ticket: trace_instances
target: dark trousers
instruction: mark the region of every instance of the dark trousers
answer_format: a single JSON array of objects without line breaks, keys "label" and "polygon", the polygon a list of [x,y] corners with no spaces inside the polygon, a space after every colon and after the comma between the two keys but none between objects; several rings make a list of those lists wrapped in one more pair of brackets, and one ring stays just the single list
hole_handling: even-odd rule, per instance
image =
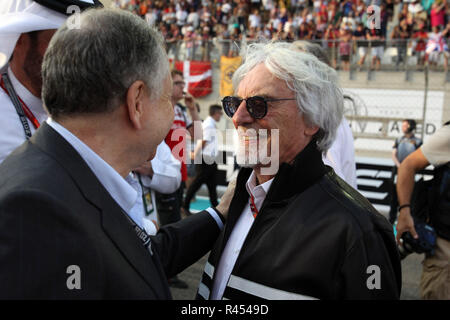
[{"label": "dark trousers", "polygon": [[173,193],[169,194],[164,194],[156,192],[156,205],[161,226],[176,222],[181,220],[180,208],[181,208],[183,193],[186,183],[182,182],[178,190]]},{"label": "dark trousers", "polygon": [[209,164],[203,163],[196,165],[196,174],[194,178],[187,191],[183,207],[189,209],[190,202],[200,188],[202,184],[206,184],[208,189],[210,201],[213,207],[218,205],[216,188],[217,186],[216,178],[217,172],[217,163]]}]

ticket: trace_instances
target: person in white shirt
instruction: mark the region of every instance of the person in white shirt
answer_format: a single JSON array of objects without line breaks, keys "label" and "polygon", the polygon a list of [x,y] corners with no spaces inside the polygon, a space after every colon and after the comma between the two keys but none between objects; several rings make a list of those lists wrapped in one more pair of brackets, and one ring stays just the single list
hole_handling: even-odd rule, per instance
[{"label": "person in white shirt", "polygon": [[250,14],[248,19],[249,23],[249,28],[256,28],[254,29],[260,28],[261,24],[261,16],[259,15],[259,11],[258,9],[254,9],[252,14]]},{"label": "person in white shirt", "polygon": [[218,140],[217,127],[216,123],[219,122],[223,114],[221,105],[211,105],[209,109],[209,116],[203,121],[202,126],[203,135],[202,140],[199,140],[195,149],[193,158],[196,164],[196,174],[186,193],[183,206],[186,215],[190,215],[190,202],[200,188],[202,184],[206,184],[208,189],[210,201],[213,207],[218,204],[216,186],[217,188],[217,183],[216,176],[218,171],[217,167],[216,158],[218,155]]},{"label": "person in white shirt", "polygon": [[155,195],[155,191],[164,194],[169,194],[175,192],[181,184],[181,163],[173,156],[171,150],[163,140],[157,148],[155,157],[150,161],[148,161],[139,167],[133,170],[134,178],[138,180],[142,191],[143,206],[142,219],[145,229],[149,235],[155,235],[161,223],[159,218]]},{"label": "person in white shirt", "polygon": [[[0,163],[18,146],[28,139],[48,116],[42,107],[41,94],[42,80],[40,74],[43,55],[52,36],[55,32],[67,19],[65,8],[71,5],[71,1],[67,1],[59,6],[63,11],[59,12],[51,5],[51,1],[13,0],[1,0],[0,5],[0,119]],[[92,3],[73,1],[86,7],[92,6]],[[25,114],[21,118],[18,114],[16,108],[22,109]],[[14,104],[12,99],[17,96],[18,105]],[[97,6],[101,3],[94,1]]]}]

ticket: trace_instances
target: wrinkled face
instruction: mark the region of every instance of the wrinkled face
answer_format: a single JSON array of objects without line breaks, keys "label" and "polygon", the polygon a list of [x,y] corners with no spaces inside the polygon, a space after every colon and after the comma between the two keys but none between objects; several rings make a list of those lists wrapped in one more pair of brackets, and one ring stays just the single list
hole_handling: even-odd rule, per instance
[{"label": "wrinkled face", "polygon": [[[266,116],[260,120],[252,118],[246,108],[246,101],[243,100],[232,119],[239,136],[239,144],[238,157],[242,160],[239,164],[243,166],[256,168],[267,166],[264,158],[266,154],[272,162],[276,161],[280,164],[284,162],[290,163],[301,150],[308,144],[312,137],[304,132],[308,129],[303,116],[298,109],[296,100],[267,102],[268,108]],[[262,63],[253,68],[242,80],[236,92],[239,98],[248,98],[254,96],[260,96],[268,99],[295,98],[294,92],[288,88],[286,82],[274,77]]]},{"label": "wrinkled face", "polygon": [[152,96],[148,93],[145,98],[147,107],[147,111],[145,115],[145,124],[146,140],[145,142],[148,146],[147,150],[150,150],[147,160],[151,160],[155,155],[157,146],[162,142],[171,128],[174,118],[174,112],[172,104],[172,80],[170,74],[169,74],[164,81],[163,89],[160,97]]}]

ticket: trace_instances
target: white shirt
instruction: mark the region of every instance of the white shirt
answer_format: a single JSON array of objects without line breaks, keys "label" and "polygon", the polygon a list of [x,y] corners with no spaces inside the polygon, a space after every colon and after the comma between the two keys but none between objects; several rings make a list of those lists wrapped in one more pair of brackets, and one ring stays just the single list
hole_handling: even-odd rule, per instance
[{"label": "white shirt", "polygon": [[155,191],[157,191],[165,194],[175,192],[180,185],[181,181],[181,171],[180,173],[181,164],[172,154],[171,150],[166,143],[163,141],[158,145],[155,157],[151,161],[153,173],[152,179],[151,177],[141,175],[141,180],[144,187],[144,196],[148,199],[144,205],[147,205],[147,210],[152,212],[147,216],[147,211],[143,209],[143,214],[142,218],[144,227],[148,234],[153,235],[157,233],[153,220],[159,223],[159,218],[156,205]]},{"label": "white shirt", "polygon": [[181,171],[180,173],[181,164],[172,154],[171,150],[163,140],[158,146],[155,156],[151,161],[152,169],[154,173],[152,178],[146,176],[142,176],[142,181],[145,186],[161,193],[171,193],[176,191],[180,185],[181,181]]},{"label": "white shirt", "polygon": [[[210,298],[212,300],[217,300],[222,299],[226,286],[238,257],[241,249],[254,220],[253,214],[250,208],[250,204],[248,202],[233,229],[218,264]],[[259,212],[264,201],[274,178],[264,183],[256,186],[256,176],[253,170],[246,184],[246,188],[249,195],[253,195],[256,208]]]},{"label": "white shirt", "polygon": [[195,30],[198,27],[200,18],[197,12],[192,12],[188,14],[187,21],[188,24],[192,24]]},{"label": "white shirt", "polygon": [[188,14],[185,10],[181,10],[181,9],[176,11],[177,24],[180,26],[183,26],[186,22],[187,16],[188,18]]},{"label": "white shirt", "polygon": [[204,159],[207,164],[213,164],[218,154],[218,134],[216,125],[216,121],[209,115],[202,123],[203,136],[202,140],[207,142],[206,143],[202,151]]},{"label": "white shirt", "polygon": [[434,166],[439,166],[444,164],[450,161],[450,125],[446,125],[439,129],[431,136],[428,139],[421,147],[422,152],[426,159]]},{"label": "white shirt", "polygon": [[354,141],[351,129],[346,119],[344,117],[337,130],[336,137],[332,145],[323,158],[324,163],[332,167],[338,176],[345,181],[355,189],[357,189],[356,166],[355,162]]},{"label": "white shirt", "polygon": [[[68,130],[50,118],[46,122],[56,131],[76,150],[111,196],[129,217],[139,226],[144,229],[150,234],[155,234],[153,229],[146,230],[155,225],[143,222],[144,210],[142,196],[142,189],[139,183],[131,173],[125,179],[113,168],[91,149]],[[206,209],[218,224],[219,228],[223,228],[223,224],[217,214],[212,208]]]},{"label": "white shirt", "polygon": [[259,15],[251,14],[250,14],[248,19],[249,21],[250,28],[259,28],[261,24],[261,17]]},{"label": "white shirt", "polygon": [[[4,90],[0,87],[0,163],[15,149],[23,143],[26,139],[25,133],[21,122],[14,106],[10,98]],[[42,123],[48,118],[48,115],[43,108],[41,99],[35,96],[30,92],[17,80],[12,71],[8,67],[8,74],[16,93],[24,102],[39,122]],[[27,118],[31,132],[34,133],[35,129],[31,121]]]},{"label": "white shirt", "polygon": [[46,122],[65,139],[80,155],[101,183],[116,202],[130,217],[136,224],[143,228],[142,217],[143,208],[142,205],[142,195],[139,183],[129,174],[125,179],[112,167],[91,149],[68,130],[50,118]]}]

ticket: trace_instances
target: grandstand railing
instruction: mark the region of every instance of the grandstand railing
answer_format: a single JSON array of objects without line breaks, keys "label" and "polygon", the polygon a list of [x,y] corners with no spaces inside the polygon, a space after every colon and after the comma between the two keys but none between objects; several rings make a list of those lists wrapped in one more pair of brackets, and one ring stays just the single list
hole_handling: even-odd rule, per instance
[{"label": "grandstand railing", "polygon": [[[365,70],[370,71],[379,69],[371,63],[377,53],[381,53],[379,70],[386,71],[423,71],[426,64],[424,60],[425,52],[426,42],[423,43],[422,50],[417,45],[419,40],[415,39],[393,39],[389,40],[352,40],[347,43],[350,47],[349,62],[349,71]],[[256,41],[251,39],[237,40],[215,38],[211,40],[194,40],[188,41],[182,40],[166,43],[169,57],[176,60],[185,60],[210,61],[214,64],[219,65],[221,56],[226,56],[230,57],[239,55],[240,48],[244,45]],[[333,65],[338,69],[342,69],[342,64],[345,58],[342,53],[345,46],[345,41],[337,40],[319,39],[321,40],[307,40],[312,42],[317,43],[325,49]],[[435,52],[429,56],[431,70],[438,71],[444,71],[443,60],[445,55]],[[364,64],[359,65],[358,63],[361,59],[365,52]]]}]

